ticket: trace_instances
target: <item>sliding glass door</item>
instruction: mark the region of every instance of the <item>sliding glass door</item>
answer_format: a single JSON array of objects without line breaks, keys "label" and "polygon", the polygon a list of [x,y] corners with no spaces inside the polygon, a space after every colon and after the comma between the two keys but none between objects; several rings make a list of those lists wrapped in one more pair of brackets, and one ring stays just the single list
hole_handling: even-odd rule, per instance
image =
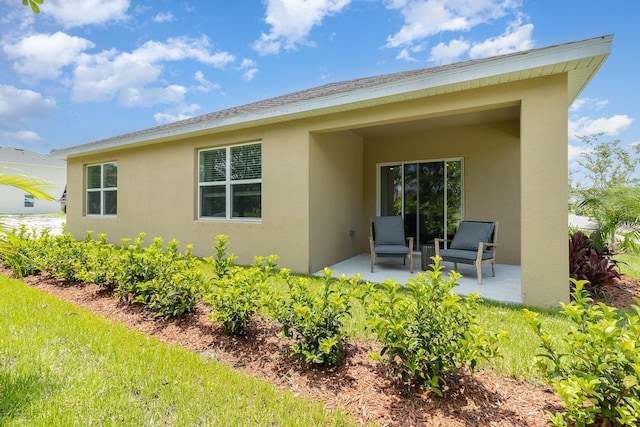
[{"label": "sliding glass door", "polygon": [[407,235],[415,237],[415,250],[425,243],[432,243],[435,237],[446,238],[454,234],[457,221],[461,220],[463,215],[462,166],[462,159],[450,159],[446,160],[423,162],[410,162],[379,165],[379,214],[384,216],[391,215],[403,215]]}]

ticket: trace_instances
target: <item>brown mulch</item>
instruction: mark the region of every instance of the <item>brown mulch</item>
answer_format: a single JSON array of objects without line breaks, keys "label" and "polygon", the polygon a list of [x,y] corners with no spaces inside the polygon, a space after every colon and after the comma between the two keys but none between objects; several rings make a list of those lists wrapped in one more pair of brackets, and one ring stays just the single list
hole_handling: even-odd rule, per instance
[{"label": "brown mulch", "polygon": [[[471,376],[462,374],[451,378],[445,397],[441,399],[429,392],[419,392],[408,395],[400,391],[386,375],[380,364],[369,360],[370,343],[358,342],[349,345],[344,364],[330,369],[317,370],[305,368],[288,354],[288,344],[279,337],[277,328],[256,323],[246,338],[230,338],[208,318],[208,308],[199,305],[195,311],[180,319],[153,319],[137,306],[120,303],[112,293],[90,284],[71,284],[43,274],[24,278],[24,283],[50,294],[166,342],[182,346],[205,357],[211,358],[250,376],[266,380],[276,387],[310,399],[322,401],[327,408],[339,408],[346,411],[363,423],[374,422],[387,426],[546,426],[546,409],[555,412],[561,410],[560,401],[549,389],[503,377],[488,371],[479,371]],[[606,287],[608,304],[620,307],[628,306],[633,296],[640,297],[638,280],[624,277]],[[10,271],[0,267],[0,274],[10,275]]]}]

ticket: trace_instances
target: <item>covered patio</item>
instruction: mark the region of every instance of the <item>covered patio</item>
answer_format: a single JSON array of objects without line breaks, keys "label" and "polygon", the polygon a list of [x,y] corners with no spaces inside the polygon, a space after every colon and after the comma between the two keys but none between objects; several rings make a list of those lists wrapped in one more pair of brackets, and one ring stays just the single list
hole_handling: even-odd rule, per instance
[{"label": "covered patio", "polygon": [[[521,288],[521,269],[519,265],[496,264],[496,276],[492,278],[490,266],[483,266],[483,284],[478,286],[475,267],[471,265],[458,264],[458,272],[463,276],[458,281],[459,286],[454,288],[454,292],[460,295],[466,295],[473,292],[478,293],[484,299],[512,303],[522,303]],[[400,258],[378,258],[375,266],[374,273],[370,273],[370,254],[363,253],[328,267],[339,275],[343,274],[349,278],[356,274],[363,275],[365,280],[378,283],[386,279],[396,279],[401,283],[405,283],[411,278],[415,278],[421,271],[420,253],[414,253],[414,273],[410,274],[408,266],[403,265]],[[453,263],[443,262],[445,278],[448,278],[448,274],[453,268]]]}]

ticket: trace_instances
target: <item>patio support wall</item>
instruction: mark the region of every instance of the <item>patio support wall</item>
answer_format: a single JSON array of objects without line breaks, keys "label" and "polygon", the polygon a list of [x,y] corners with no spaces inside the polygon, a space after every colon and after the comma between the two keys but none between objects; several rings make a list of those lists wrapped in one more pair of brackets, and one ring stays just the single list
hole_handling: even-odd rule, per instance
[{"label": "patio support wall", "polygon": [[360,220],[363,214],[363,139],[351,131],[325,133],[310,133],[309,156],[309,272],[314,272],[360,253],[360,249],[368,236],[368,228],[363,227]]},{"label": "patio support wall", "polygon": [[542,306],[557,306],[558,301],[569,302],[568,271],[567,203],[568,189],[567,120],[567,74],[546,77],[544,84],[529,85],[522,98],[521,123],[521,251],[522,302],[529,305]]}]

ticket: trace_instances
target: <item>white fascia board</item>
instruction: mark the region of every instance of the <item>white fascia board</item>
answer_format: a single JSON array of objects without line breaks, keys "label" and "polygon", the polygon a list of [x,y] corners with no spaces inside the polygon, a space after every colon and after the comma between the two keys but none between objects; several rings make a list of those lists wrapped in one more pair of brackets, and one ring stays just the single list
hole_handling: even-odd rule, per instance
[{"label": "white fascia board", "polygon": [[335,94],[245,113],[218,118],[187,123],[160,129],[154,132],[135,134],[52,151],[52,156],[65,158],[69,156],[103,151],[118,147],[149,144],[167,140],[177,136],[186,136],[194,135],[218,128],[223,128],[256,122],[281,121],[283,117],[303,114],[308,118],[325,110],[390,97],[491,77],[559,64],[590,57],[610,54],[613,36],[609,35],[593,39],[559,45],[471,64],[426,74],[405,80],[397,81],[347,92]]}]

